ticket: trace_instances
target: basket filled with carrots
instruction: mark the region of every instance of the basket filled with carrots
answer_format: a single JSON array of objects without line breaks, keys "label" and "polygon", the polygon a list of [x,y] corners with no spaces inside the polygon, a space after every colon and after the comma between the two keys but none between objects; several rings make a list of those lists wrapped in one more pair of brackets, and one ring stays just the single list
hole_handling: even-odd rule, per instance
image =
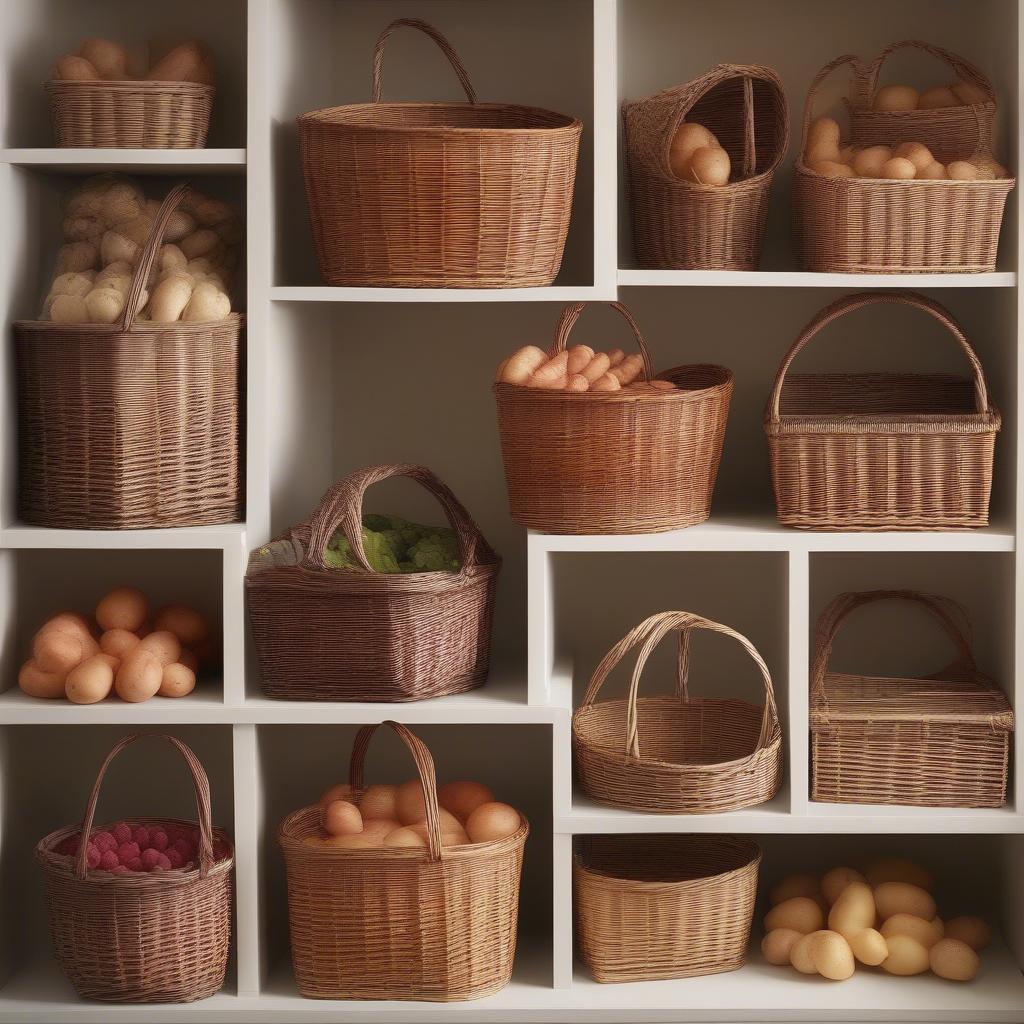
[{"label": "basket filled with carrots", "polygon": [[732,371],[717,365],[678,366],[656,374],[637,323],[622,303],[609,304],[627,321],[639,351],[628,355],[620,348],[601,353],[586,345],[568,346],[569,336],[587,304],[575,303],[563,310],[549,351],[526,345],[500,364],[494,388],[511,515],[517,523],[542,532],[561,534],[632,534],[665,531],[693,525],[708,520],[733,386]]}]

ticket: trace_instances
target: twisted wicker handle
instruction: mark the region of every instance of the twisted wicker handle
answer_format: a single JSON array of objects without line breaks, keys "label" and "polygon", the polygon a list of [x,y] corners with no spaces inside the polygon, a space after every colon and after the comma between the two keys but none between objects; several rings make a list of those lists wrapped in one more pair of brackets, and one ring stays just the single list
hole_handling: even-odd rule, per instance
[{"label": "twisted wicker handle", "polygon": [[[549,357],[566,350],[570,333],[589,303],[580,302],[566,305],[557,324],[553,343],[549,351]],[[610,302],[606,304],[621,314],[632,330],[638,349],[643,361],[643,379],[650,380],[654,378],[653,364],[636,320],[625,306],[618,302]]]},{"label": "twisted wicker handle", "polygon": [[868,96],[873,96],[876,90],[882,66],[890,55],[899,49],[916,49],[929,54],[948,65],[959,79],[975,84],[986,92],[991,102],[995,102],[995,92],[990,79],[973,63],[941,47],[918,40],[909,39],[893,43],[884,49],[875,60],[868,71]]},{"label": "twisted wicker handle", "polygon": [[191,773],[196,798],[200,833],[199,872],[201,879],[206,877],[213,863],[211,798],[208,778],[202,764],[192,750],[183,742],[171,735],[155,733],[130,734],[120,740],[108,754],[100,768],[92,788],[82,826],[82,836],[76,856],[74,868],[76,879],[85,880],[88,871],[87,856],[88,841],[92,831],[100,789],[107,770],[111,763],[124,748],[138,740],[151,738],[165,740],[177,749],[186,762]]},{"label": "twisted wicker handle", "polygon": [[384,49],[387,40],[397,27],[413,27],[432,38],[447,58],[455,72],[469,102],[476,103],[477,98],[467,72],[454,48],[445,36],[436,28],[421,19],[403,18],[394,21],[385,28],[378,38],[374,49],[372,77],[372,102],[380,102],[381,92],[381,73]]},{"label": "twisted wicker handle", "polygon": [[924,311],[945,327],[957,342],[969,362],[973,375],[976,409],[979,414],[989,413],[988,394],[983,369],[977,356],[961,328],[950,312],[940,304],[918,293],[895,291],[867,292],[842,297],[822,309],[803,330],[787,353],[776,375],[770,399],[769,412],[770,423],[778,423],[780,416],[781,396],[788,370],[796,356],[823,328],[851,312],[875,304],[904,304]]},{"label": "twisted wicker handle", "polygon": [[[392,720],[386,720],[380,724],[389,727],[399,736],[410,752],[423,787],[429,860],[440,861],[442,846],[435,766],[429,750],[423,742],[404,725]],[[368,725],[360,728],[353,743],[349,772],[349,784],[356,792],[363,789],[365,755],[371,739],[380,726]]]},{"label": "twisted wicker handle", "polygon": [[869,70],[856,55],[847,54],[836,58],[821,68],[812,81],[807,93],[803,109],[801,132],[801,148],[796,160],[802,165],[803,154],[806,149],[809,129],[814,114],[814,104],[821,86],[834,70],[845,65],[850,65],[853,76],[854,90],[858,95],[860,103],[864,103],[868,94]]},{"label": "twisted wicker handle", "polygon": [[676,629],[680,633],[677,672],[677,694],[683,703],[689,701],[688,681],[690,653],[690,633],[696,629],[718,632],[735,640],[745,649],[760,671],[765,688],[766,698],[758,740],[750,759],[767,746],[778,724],[777,708],[770,672],[758,651],[746,637],[724,625],[689,612],[667,611],[650,616],[632,630],[606,654],[592,676],[582,701],[582,707],[593,703],[609,674],[629,651],[640,646],[633,672],[627,699],[626,754],[639,760],[637,699],[641,674],[651,653],[668,632]]},{"label": "twisted wicker handle", "polygon": [[390,478],[407,477],[418,482],[440,501],[450,525],[457,533],[462,563],[460,574],[464,574],[483,559],[489,560],[493,553],[472,517],[450,489],[426,467],[410,464],[371,466],[352,473],[338,481],[324,496],[309,522],[310,538],[303,554],[302,563],[306,568],[326,569],[325,550],[336,529],[341,528],[350,545],[355,562],[366,572],[374,572],[366,557],[362,537],[362,511],[365,492],[371,485]]}]

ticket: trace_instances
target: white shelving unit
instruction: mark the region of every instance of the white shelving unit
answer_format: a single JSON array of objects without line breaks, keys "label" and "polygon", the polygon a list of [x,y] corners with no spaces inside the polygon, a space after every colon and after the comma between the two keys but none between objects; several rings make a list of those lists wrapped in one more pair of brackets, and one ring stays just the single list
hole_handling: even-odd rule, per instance
[{"label": "white shelving unit", "polygon": [[[634,266],[618,129],[620,102],[689,78],[718,61],[768,63],[784,78],[795,124],[813,72],[840,52],[871,56],[896,38],[925,37],[977,61],[996,81],[1007,160],[1019,168],[1022,0],[895,0],[852,7],[835,0],[476,0],[0,0],[0,307],[6,322],[35,313],[57,242],[57,199],[82,176],[113,168],[163,181],[192,176],[247,209],[246,522],[223,527],[127,532],[42,530],[17,521],[13,346],[9,335],[0,360],[0,1022],[571,1021],[820,1021],[1015,1022],[1024,1020],[1024,744],[1015,735],[1008,806],[994,811],[815,805],[808,793],[808,660],[814,617],[839,590],[906,585],[950,594],[970,611],[980,663],[1024,709],[1023,589],[1018,540],[1023,524],[1018,262],[1021,234],[1016,194],[1011,196],[996,274],[853,277],[799,272],[788,246],[789,163],[778,173],[759,273],[649,271]],[[575,115],[585,123],[576,198],[563,269],[553,288],[516,291],[373,290],[324,287],[317,274],[305,211],[294,119],[302,111],[368,96],[372,43],[381,26],[401,15],[436,22],[458,48],[482,98],[537,104]],[[519,952],[513,983],[497,996],[470,1004],[324,1002],[301,999],[290,972],[283,868],[274,833],[281,817],[342,776],[356,726],[389,717],[411,723],[432,747],[442,777],[478,776],[527,813],[532,827],[525,864]],[[930,976],[902,980],[864,971],[842,986],[766,966],[753,939],[749,965],[734,974],[642,985],[597,986],[573,958],[571,863],[574,836],[590,832],[713,831],[755,833],[764,850],[762,878],[888,852],[920,857],[936,867],[950,903],[986,913],[1001,929],[975,984],[956,986]],[[280,703],[264,698],[246,634],[242,583],[248,551],[305,516],[338,475],[377,461],[423,461],[454,487],[503,556],[490,683],[475,693],[410,705]],[[778,362],[804,322],[838,293],[892,287],[920,289],[950,306],[976,346],[1005,419],[997,450],[992,527],[973,533],[820,534],[784,530],[775,522],[760,415]],[[687,531],[636,537],[527,536],[508,519],[490,382],[496,362],[521,343],[546,344],[565,301],[621,299],[636,313],[657,363],[721,362],[737,379],[712,521]],[[199,1005],[135,1007],[80,1003],[52,961],[33,843],[46,832],[79,818],[98,761],[118,736],[133,729],[171,730],[195,747],[210,773],[216,820],[233,831],[237,849],[233,954],[225,990]],[[771,803],[736,814],[690,817],[633,814],[598,806],[572,787],[569,715],[600,655],[646,613],[687,607],[730,624],[751,638],[772,669],[786,744],[785,786]],[[205,605],[224,628],[224,673],[184,701],[86,707],[30,701],[16,687],[16,672],[35,621],[57,606],[87,605],[107,585],[123,581]],[[199,35],[215,48],[221,72],[209,149],[184,152],[52,149],[42,80],[52,59],[91,34],[129,40]],[[933,325],[894,309],[835,325],[806,355],[807,366],[959,369],[957,354]],[[103,799],[115,813],[190,813],[180,773],[170,759],[151,768],[152,749],[112,772]],[[456,86],[440,55],[415,34],[396,34],[388,48],[384,93],[398,99],[454,99]],[[842,655],[864,659],[940,660],[923,619],[864,615]],[[696,687],[755,694],[750,669],[734,651],[695,646]],[[403,779],[410,772],[398,746],[384,741],[368,761],[373,777]],[[378,505],[430,516],[428,500],[387,484]],[[588,340],[621,343],[620,324],[596,311],[586,315]],[[656,655],[648,670],[652,689],[665,673]]]}]

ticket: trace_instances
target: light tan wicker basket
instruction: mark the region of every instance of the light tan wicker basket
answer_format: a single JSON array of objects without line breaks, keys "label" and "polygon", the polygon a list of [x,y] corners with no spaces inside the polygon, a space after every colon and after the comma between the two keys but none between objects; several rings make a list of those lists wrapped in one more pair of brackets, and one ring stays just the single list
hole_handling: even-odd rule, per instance
[{"label": "light tan wicker basket", "polygon": [[[640,266],[687,269],[756,270],[763,237],[770,189],[776,169],[788,149],[789,113],[783,85],[773,70],[760,66],[720,64],[693,80],[641,100],[622,104],[628,160],[634,248]],[[729,154],[736,176],[725,186],[702,185],[680,179],[672,172],[669,157],[673,136],[683,120],[698,123],[712,131]]]},{"label": "light tan wicker basket", "polygon": [[[300,993],[308,998],[454,1001],[480,998],[497,992],[510,981],[515,953],[521,865],[528,828],[526,819],[511,837],[493,842],[442,848],[434,767],[428,748],[402,724],[386,720],[410,750],[424,788],[428,848],[388,847],[378,849],[311,847],[302,840],[320,833],[322,809],[316,806],[295,811],[282,822],[277,834],[286,861],[293,969]],[[349,782],[357,793],[362,792],[364,755],[377,726],[361,727],[353,745]]]},{"label": "light tan wicker basket", "polygon": [[[1000,807],[1005,803],[1008,772],[1009,737],[1014,727],[1014,715],[1003,691],[977,669],[969,640],[969,628],[964,610],[949,599],[912,591],[842,593],[822,612],[816,631],[810,702],[812,800],[824,802],[949,807]],[[956,647],[956,657],[945,669],[925,678],[879,677],[838,673],[828,670],[833,644],[841,624],[852,612],[866,604],[893,599],[913,602],[924,607],[940,623]]]},{"label": "light tan wicker basket", "polygon": [[[585,792],[606,805],[653,813],[719,813],[761,804],[776,795],[782,778],[782,739],[769,669],[750,641],[730,628],[687,612],[662,612],[645,619],[608,652],[592,676],[583,700],[572,719],[574,763],[577,780]],[[735,639],[747,652],[761,673],[767,696],[763,705],[727,698],[691,698],[689,694],[690,638],[693,630],[709,630]],[[640,678],[652,649],[671,631],[678,631],[677,694],[672,697],[638,697]],[[603,683],[622,658],[637,646],[639,650],[626,699],[595,702]]]},{"label": "light tan wicker basket", "polygon": [[[847,55],[830,62],[814,77],[804,107],[801,151],[794,168],[792,200],[793,241],[804,270],[815,272],[854,273],[977,273],[994,271],[1005,203],[1016,182],[1013,178],[986,180],[898,180],[855,177],[830,177],[812,172],[802,160],[818,90],[826,77],[837,68],[849,64],[857,80],[867,74],[858,58]],[[957,154],[965,158],[980,150],[987,153],[987,125],[982,108],[971,108],[976,118],[976,142],[967,153]]]},{"label": "light tan wicker basket", "polygon": [[50,99],[55,140],[58,147],[177,149],[205,147],[215,91],[214,87],[194,82],[138,81],[73,81],[53,80],[44,84]]},{"label": "light tan wicker basket", "polygon": [[[848,295],[823,308],[803,330],[778,369],[765,417],[778,519],[783,525],[816,530],[941,530],[987,526],[995,440],[1001,424],[1000,413],[990,404],[983,368],[961,328],[946,308],[917,293],[892,291]],[[824,327],[857,309],[874,304],[904,304],[928,313],[949,331],[970,363],[972,381],[946,374],[839,374],[789,375],[791,362]]]},{"label": "light tan wicker basket", "polygon": [[[478,103],[464,68],[450,43],[432,25],[404,17],[387,26],[376,43],[373,68],[373,102],[315,110],[298,118],[308,208],[321,276],[330,285],[463,288],[547,286],[558,273],[569,223],[582,124],[574,118],[534,107]],[[385,43],[395,27],[413,26],[431,37],[448,57],[468,98],[466,103],[381,103],[381,68]]]},{"label": "light tan wicker basket", "polygon": [[611,835],[581,837],[574,860],[575,912],[581,957],[597,982],[629,982],[700,976],[738,970],[745,962],[755,902],[761,852],[756,843],[744,837],[717,835]]}]

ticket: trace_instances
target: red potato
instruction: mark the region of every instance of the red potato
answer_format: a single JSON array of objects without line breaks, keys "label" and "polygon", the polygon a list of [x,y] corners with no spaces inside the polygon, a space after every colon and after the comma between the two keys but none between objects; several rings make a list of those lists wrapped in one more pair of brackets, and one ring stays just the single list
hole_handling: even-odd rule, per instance
[{"label": "red potato", "polygon": [[529,379],[547,360],[547,354],[541,349],[536,346],[525,346],[504,361],[500,369],[498,378],[500,382],[516,384],[525,384]]},{"label": "red potato", "polygon": [[43,671],[34,661],[28,660],[20,669],[18,679],[19,688],[29,696],[42,699],[56,699],[65,697],[65,673],[50,673]]},{"label": "red potato", "polygon": [[613,392],[621,389],[621,385],[617,377],[610,371],[604,374],[591,384],[590,390],[594,392]]},{"label": "red potato", "polygon": [[576,345],[568,350],[567,375],[571,377],[582,373],[592,360],[595,354],[591,347],[584,345]]},{"label": "red potato", "polygon": [[591,383],[602,377],[610,368],[610,361],[607,353],[597,353],[584,369],[579,372]]}]

